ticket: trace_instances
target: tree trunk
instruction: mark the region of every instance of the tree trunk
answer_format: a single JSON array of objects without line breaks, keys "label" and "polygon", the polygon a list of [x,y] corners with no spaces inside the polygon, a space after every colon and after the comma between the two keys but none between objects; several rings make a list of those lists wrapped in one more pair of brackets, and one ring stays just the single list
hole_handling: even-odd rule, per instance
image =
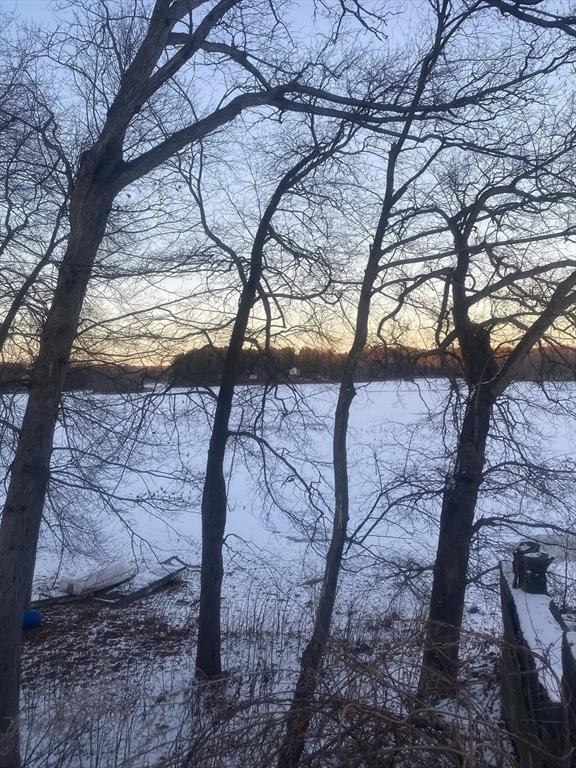
[{"label": "tree trunk", "polygon": [[470,395],[458,440],[454,472],[447,477],[443,498],[437,551],[433,574],[433,582],[429,618],[420,681],[420,693],[427,695],[441,695],[452,692],[457,681],[460,637],[463,616],[467,573],[475,510],[485,461],[485,450],[493,409],[493,396],[488,386],[479,385]]},{"label": "tree trunk", "polygon": [[355,394],[353,382],[349,381],[341,386],[335,417],[334,439],[335,507],[335,516],[330,546],[326,558],[322,588],[316,613],[313,631],[302,657],[300,671],[287,720],[286,732],[279,755],[278,768],[294,768],[299,765],[304,748],[309,725],[313,714],[311,707],[317,686],[318,676],[330,631],[348,525],[348,487],[346,438],[350,405]]},{"label": "tree trunk", "polygon": [[0,768],[16,768],[20,765],[18,725],[20,653],[23,611],[32,586],[38,537],[49,476],[54,431],[65,376],[87,285],[95,256],[102,239],[113,198],[112,191],[94,180],[94,165],[86,160],[84,174],[81,167],[71,203],[71,222],[69,239],[52,304],[42,335],[17,448],[11,470],[10,480],[0,526],[0,581],[2,596],[0,603]]},{"label": "tree trunk", "polygon": [[224,462],[234,390],[234,380],[240,359],[252,298],[246,296],[243,290],[233,332],[223,369],[208,453],[201,509],[202,517],[202,556],[199,619],[196,662],[196,675],[202,679],[213,679],[222,674],[221,657],[221,595],[223,576],[223,547],[227,508],[227,496],[224,472]]},{"label": "tree trunk", "polygon": [[222,674],[221,653],[221,597],[223,577],[223,548],[227,511],[227,496],[224,472],[225,451],[229,434],[229,424],[235,387],[235,380],[241,359],[244,340],[256,291],[262,272],[264,247],[269,225],[283,192],[283,186],[279,185],[260,222],[251,251],[250,274],[243,287],[231,336],[222,372],[208,453],[202,501],[202,549],[200,601],[196,664],[196,676],[201,679],[214,679]]},{"label": "tree trunk", "polygon": [[[313,631],[302,657],[299,675],[288,714],[286,732],[279,751],[278,768],[298,768],[304,749],[312,713],[312,704],[316,691],[322,662],[330,632],[344,548],[348,536],[349,506],[349,492],[347,442],[350,409],[355,393],[354,381],[359,360],[367,341],[372,294],[379,270],[379,262],[383,240],[388,224],[390,214],[395,203],[394,190],[396,164],[411,121],[410,117],[405,124],[402,136],[391,146],[388,158],[384,201],[363,278],[357,310],[353,342],[347,357],[340,385],[334,423],[333,458],[335,501],[333,525],[330,546],[326,556],[322,587],[316,613]],[[414,99],[420,98],[423,81],[422,76]]]},{"label": "tree trunk", "polygon": [[257,288],[262,276],[264,250],[272,219],[284,195],[328,154],[324,155],[316,146],[313,151],[300,160],[283,176],[272,195],[259,223],[251,250],[250,271],[243,287],[222,373],[208,453],[202,501],[202,547],[201,584],[196,666],[196,676],[201,679],[214,679],[222,674],[221,653],[221,597],[223,577],[223,547],[227,509],[227,496],[224,469],[225,452],[229,431],[229,424],[235,387],[235,379],[240,363],[246,331]]},{"label": "tree trunk", "polygon": [[349,492],[347,450],[347,441],[350,407],[356,392],[354,382],[358,361],[366,343],[372,290],[377,273],[377,248],[373,248],[364,276],[357,312],[355,336],[347,358],[340,386],[334,421],[333,452],[335,502],[334,517],[330,546],[326,558],[321,592],[316,612],[313,632],[302,656],[300,670],[287,719],[286,731],[279,753],[278,768],[297,768],[301,760],[312,715],[312,704],[316,692],[322,661],[330,632],[349,519]]},{"label": "tree trunk", "polygon": [[227,511],[227,496],[224,472],[225,451],[229,434],[229,424],[235,387],[235,380],[241,359],[244,340],[257,287],[262,275],[264,247],[270,223],[284,191],[283,181],[277,188],[260,222],[251,251],[250,273],[243,287],[231,336],[222,372],[208,453],[202,501],[202,549],[200,601],[196,664],[196,676],[201,679],[214,679],[222,674],[221,653],[221,596],[224,571],[223,566],[223,548]]}]

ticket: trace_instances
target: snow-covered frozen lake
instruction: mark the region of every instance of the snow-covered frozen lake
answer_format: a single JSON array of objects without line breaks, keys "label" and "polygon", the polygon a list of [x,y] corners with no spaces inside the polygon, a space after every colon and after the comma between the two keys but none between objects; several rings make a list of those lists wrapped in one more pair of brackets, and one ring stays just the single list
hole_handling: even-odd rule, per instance
[{"label": "snow-covered frozen lake", "polygon": [[[54,506],[63,498],[63,513],[72,516],[71,532],[78,525],[79,539],[68,541],[71,550],[80,545],[80,553],[61,548],[57,533],[44,528],[36,576],[47,577],[57,568],[78,567],[106,559],[162,557],[175,553],[190,560],[196,558],[201,529],[200,508],[201,483],[209,437],[210,396],[180,391],[142,396],[92,396],[89,403],[98,410],[87,419],[82,395],[68,396],[66,408],[79,410],[72,423],[59,430],[54,458]],[[332,477],[331,472],[331,426],[337,391],[335,385],[304,385],[294,393],[284,386],[267,395],[263,420],[260,412],[262,389],[255,387],[241,388],[237,399],[236,426],[246,432],[256,423],[256,433],[266,441],[266,445],[245,437],[230,440],[228,455],[229,509],[227,528],[229,552],[266,550],[278,563],[298,561],[323,550],[330,521]],[[411,433],[444,398],[443,386],[386,384],[361,386],[353,405],[350,432],[350,475],[354,526],[380,513],[378,496],[387,477],[397,470],[418,472],[417,455],[424,432],[437,469],[443,462],[441,442],[432,447],[430,426],[420,425],[420,437]],[[406,520],[401,528],[384,521],[369,533],[372,544],[381,537],[407,540],[415,531]]]},{"label": "snow-covered frozen lake", "polygon": [[[130,396],[68,395],[54,456],[53,489],[46,519],[63,518],[65,526],[64,538],[53,525],[43,529],[36,576],[42,582],[58,573],[79,571],[112,560],[134,559],[136,564],[177,554],[189,562],[197,562],[201,527],[200,500],[213,397],[208,392],[159,391]],[[332,500],[331,429],[338,386],[312,383],[293,390],[283,386],[263,394],[262,387],[239,387],[235,410],[235,429],[256,433],[262,440],[232,436],[228,452],[229,506],[226,543],[228,559],[268,563],[285,578],[313,578],[318,575],[330,525]],[[440,495],[454,444],[452,417],[457,412],[455,396],[449,398],[445,380],[389,382],[360,385],[351,412],[349,444],[352,544],[347,552],[349,569],[360,567],[369,553],[385,564],[398,561],[429,564],[434,554]],[[532,384],[517,385],[514,402],[505,402],[496,417],[494,433],[488,449],[486,490],[480,500],[479,517],[506,514],[518,521],[517,530],[503,532],[513,538],[522,535],[520,521],[532,517],[568,525],[572,500],[568,469],[576,454],[576,431],[569,410],[576,397],[576,388],[570,384],[552,387],[560,402],[552,406],[550,395]],[[539,464],[552,471],[564,468],[559,480],[547,478],[557,497],[554,503],[546,494],[546,482],[531,475]],[[513,450],[504,439],[511,435],[519,443]]]},{"label": "snow-covered frozen lake", "polygon": [[[317,384],[266,392],[257,386],[239,388],[234,411],[234,431],[228,450],[229,507],[222,620],[224,664],[239,698],[261,695],[274,713],[291,688],[316,603],[332,508],[331,431],[337,386]],[[140,568],[174,554],[193,564],[199,563],[200,500],[214,394],[178,390],[125,396],[67,394],[54,454],[53,479],[38,556],[35,589],[45,588],[60,574],[78,574],[114,560],[132,560]],[[31,765],[95,766],[121,746],[127,756],[122,765],[154,765],[189,720],[199,575],[192,571],[182,588],[143,602],[123,615],[105,607],[65,608],[48,613],[42,636],[27,642],[24,664],[25,733],[31,737],[26,753],[52,757]],[[337,642],[369,651],[369,659],[410,635],[413,615],[422,617],[435,548],[441,493],[454,443],[453,417],[459,405],[444,381],[361,384],[352,408],[349,439],[352,541],[347,551],[334,624]],[[576,390],[571,384],[555,388],[559,403],[531,384],[515,387],[515,400],[501,404],[488,452],[485,490],[479,502],[478,517],[508,516],[508,527],[481,529],[472,551],[471,574],[483,573],[484,585],[495,586],[495,565],[511,543],[525,534],[528,521],[573,527],[576,434],[570,413]],[[496,592],[470,588],[466,626],[488,634],[500,632]],[[64,747],[51,724],[54,711],[59,722],[70,722]],[[417,657],[411,657],[412,669],[392,663],[393,674],[417,675]],[[94,738],[102,740],[93,756],[89,746]],[[497,700],[497,689],[490,683],[490,702]],[[145,743],[150,751],[145,761],[139,753]],[[119,727],[108,729],[107,718]]]}]

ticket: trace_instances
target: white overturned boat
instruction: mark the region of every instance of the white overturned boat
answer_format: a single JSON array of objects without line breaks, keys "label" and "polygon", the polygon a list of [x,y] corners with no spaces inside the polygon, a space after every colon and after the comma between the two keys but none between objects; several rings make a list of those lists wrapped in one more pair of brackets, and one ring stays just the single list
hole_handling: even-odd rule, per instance
[{"label": "white overturned boat", "polygon": [[174,555],[165,560],[152,563],[143,564],[135,578],[131,579],[129,584],[119,589],[114,588],[96,596],[97,601],[118,606],[126,605],[162,589],[181,582],[187,570],[199,570],[199,566],[190,565]]},{"label": "white overturned boat", "polygon": [[67,577],[60,579],[57,585],[59,589],[67,595],[72,596],[86,595],[103,590],[109,589],[129,581],[135,577],[137,570],[133,563],[121,562],[116,562],[91,572],[83,576],[75,577]]},{"label": "white overturned boat", "polygon": [[118,606],[122,606],[181,581],[186,570],[200,570],[200,565],[190,565],[174,555],[165,560],[142,566],[138,569],[132,562],[117,562],[90,572],[83,576],[66,577],[62,578],[50,587],[40,588],[38,592],[39,598],[32,601],[31,607],[37,608],[63,602],[68,602],[93,597],[100,602]]}]

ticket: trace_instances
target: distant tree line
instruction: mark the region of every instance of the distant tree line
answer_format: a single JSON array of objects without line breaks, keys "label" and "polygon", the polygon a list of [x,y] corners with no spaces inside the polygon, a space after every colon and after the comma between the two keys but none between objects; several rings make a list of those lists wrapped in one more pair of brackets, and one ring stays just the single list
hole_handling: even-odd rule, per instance
[{"label": "distant tree line", "polygon": [[[273,348],[269,350],[243,349],[238,373],[238,381],[336,381],[340,379],[347,354],[327,348],[315,348],[306,346],[297,350],[291,347]],[[399,345],[391,347],[375,345],[366,348],[358,369],[358,379],[363,380],[375,380],[398,379],[444,375],[446,365],[439,358],[416,349]],[[226,355],[226,348],[206,345],[175,357],[168,374],[174,384],[181,386],[189,386],[214,383],[219,380]]]},{"label": "distant tree line", "polygon": [[[161,367],[148,367],[114,364],[95,364],[72,365],[67,374],[64,387],[65,391],[89,391],[106,394],[115,394],[142,391],[149,382],[161,381],[164,371]],[[7,363],[0,366],[0,392],[8,392],[27,391],[31,381],[30,370],[26,365],[17,363]]]},{"label": "distant tree line", "polygon": [[[340,381],[347,354],[330,349],[305,346],[297,350],[291,347],[272,348],[266,351],[247,348],[242,350],[241,361],[237,375],[239,381],[277,382],[290,381]],[[365,348],[358,364],[356,378],[360,381],[403,380],[464,375],[461,358],[457,348],[442,354],[404,345],[372,344]],[[219,381],[228,348],[206,345],[176,356],[168,369],[147,369],[145,375],[151,378],[158,376],[176,386],[190,386],[211,384]],[[517,380],[542,382],[547,381],[573,381],[576,377],[576,348],[562,345],[550,346],[546,345],[532,350],[519,367]],[[510,352],[509,347],[502,347],[497,355],[501,365],[505,364]],[[90,376],[90,369],[85,369],[86,375]],[[130,369],[130,375],[134,377],[134,369]]]},{"label": "distant tree line", "polygon": [[[169,367],[88,363],[72,365],[66,377],[65,391],[88,390],[103,393],[122,393],[139,391],[158,382],[180,387],[203,386],[219,383],[228,348],[206,345],[176,356]],[[277,383],[290,382],[339,381],[347,355],[332,349],[304,346],[298,350],[291,347],[272,348],[268,350],[243,349],[236,381],[245,383],[256,382]],[[420,378],[438,378],[464,375],[458,350],[443,354],[402,345],[373,344],[366,347],[358,364],[357,381],[410,380]],[[571,381],[576,379],[576,348],[559,345],[536,348],[525,358],[517,376],[517,380],[541,382],[548,381]],[[27,389],[30,379],[30,367],[21,363],[6,363],[0,366],[0,391],[9,392]],[[510,349],[502,348],[499,354],[501,365],[506,361]]]},{"label": "distant tree line", "polygon": [[[170,366],[141,366],[107,363],[84,363],[71,366],[66,377],[64,391],[91,391],[106,394],[137,392],[158,382],[180,387],[215,385],[220,379],[228,347],[206,345],[175,356]],[[273,348],[269,350],[243,349],[236,380],[241,383],[262,382],[270,383],[327,381],[336,383],[341,377],[346,355],[333,349],[304,346],[298,350],[292,347]],[[410,380],[420,378],[439,378],[464,375],[458,350],[443,354],[398,344],[394,345],[373,344],[366,347],[358,364],[357,381]],[[523,362],[516,378],[523,381],[571,381],[576,379],[576,348],[558,345],[553,347],[545,346],[532,350]],[[0,392],[26,391],[30,382],[30,369],[25,363],[5,363],[0,366]],[[503,365],[509,355],[509,348],[501,348],[498,358]]]}]

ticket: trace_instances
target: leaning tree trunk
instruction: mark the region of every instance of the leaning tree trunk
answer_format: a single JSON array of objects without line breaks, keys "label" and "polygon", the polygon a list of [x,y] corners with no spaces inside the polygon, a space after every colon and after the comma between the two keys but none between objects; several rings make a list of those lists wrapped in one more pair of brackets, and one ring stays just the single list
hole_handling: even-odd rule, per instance
[{"label": "leaning tree trunk", "polygon": [[278,768],[295,768],[300,763],[312,714],[312,704],[316,690],[323,656],[329,636],[344,548],[346,540],[349,513],[346,447],[346,437],[350,405],[355,393],[354,384],[350,381],[341,387],[335,418],[334,442],[335,504],[335,516],[330,546],[326,557],[323,581],[312,634],[302,656],[300,671],[287,720],[286,732],[279,755]]},{"label": "leaning tree trunk", "polygon": [[346,542],[349,516],[349,494],[347,440],[350,409],[355,393],[354,380],[359,359],[366,343],[372,291],[378,267],[376,246],[372,252],[364,277],[358,306],[355,336],[346,363],[341,382],[335,415],[333,441],[333,460],[335,499],[334,518],[330,544],[326,558],[320,598],[317,606],[312,634],[302,656],[300,670],[287,719],[286,732],[279,751],[278,768],[297,768],[301,760],[312,715],[312,706],[317,687],[322,662],[330,632],[344,548]]},{"label": "leaning tree trunk", "polygon": [[420,692],[425,695],[444,694],[453,691],[457,679],[460,637],[463,616],[467,574],[475,511],[485,460],[485,450],[493,409],[493,397],[489,387],[480,385],[470,395],[457,444],[455,468],[447,477],[443,496],[437,552],[434,567],[431,601],[420,681]]},{"label": "leaning tree trunk", "polygon": [[[410,112],[401,135],[391,146],[388,159],[384,200],[363,278],[357,310],[354,337],[347,359],[340,385],[334,425],[333,446],[333,459],[335,502],[331,541],[326,558],[322,586],[311,637],[302,656],[300,670],[288,715],[285,735],[279,750],[278,768],[298,768],[304,749],[312,714],[312,705],[330,632],[344,548],[348,534],[349,506],[349,492],[347,442],[350,409],[355,393],[354,381],[359,361],[367,341],[371,304],[374,286],[378,276],[382,245],[391,212],[399,198],[394,194],[396,163],[409,132],[413,116]],[[422,66],[413,104],[417,103],[424,87],[427,69],[431,60],[426,57]]]},{"label": "leaning tree trunk", "polygon": [[53,438],[65,376],[92,265],[103,236],[113,197],[112,191],[94,180],[95,167],[86,154],[71,201],[70,234],[51,308],[41,338],[38,357],[34,368],[30,390],[21,428],[19,441],[11,468],[10,480],[0,526],[0,586],[2,593],[0,604],[0,768],[16,768],[20,765],[18,724],[20,659],[22,615],[32,585],[38,537],[49,477]]}]

